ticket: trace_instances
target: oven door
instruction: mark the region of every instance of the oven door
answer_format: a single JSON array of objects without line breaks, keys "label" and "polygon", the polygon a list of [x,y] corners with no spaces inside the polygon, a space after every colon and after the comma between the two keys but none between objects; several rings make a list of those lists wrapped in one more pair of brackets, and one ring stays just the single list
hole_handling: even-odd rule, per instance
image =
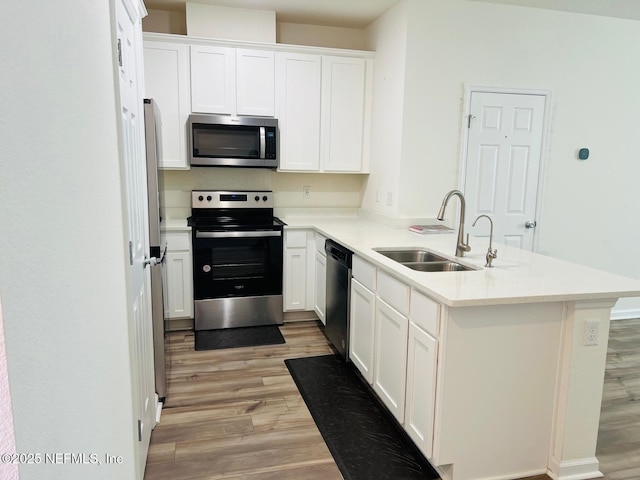
[{"label": "oven door", "polygon": [[282,295],[282,272],[283,266],[282,230],[234,231],[208,231],[196,230],[193,242],[194,268],[194,295],[196,300],[220,298],[277,295]]}]

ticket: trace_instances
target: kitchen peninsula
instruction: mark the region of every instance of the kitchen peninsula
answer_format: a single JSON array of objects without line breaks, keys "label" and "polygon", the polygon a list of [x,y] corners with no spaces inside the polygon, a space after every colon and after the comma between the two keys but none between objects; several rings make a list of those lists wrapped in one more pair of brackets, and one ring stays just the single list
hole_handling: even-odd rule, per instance
[{"label": "kitchen peninsula", "polygon": [[[356,217],[306,217],[283,212],[278,214],[287,224],[285,234],[302,231],[335,240],[354,252],[351,311],[350,358],[389,410],[445,480],[513,479],[547,473],[552,479],[588,479],[602,476],[595,456],[611,310],[618,298],[640,296],[639,281],[499,244],[493,268],[484,268],[488,239],[472,238],[471,251],[462,258],[455,256],[456,234],[422,235]],[[410,269],[374,250],[380,248],[425,249],[474,269],[467,271],[445,272],[423,272]]]}]

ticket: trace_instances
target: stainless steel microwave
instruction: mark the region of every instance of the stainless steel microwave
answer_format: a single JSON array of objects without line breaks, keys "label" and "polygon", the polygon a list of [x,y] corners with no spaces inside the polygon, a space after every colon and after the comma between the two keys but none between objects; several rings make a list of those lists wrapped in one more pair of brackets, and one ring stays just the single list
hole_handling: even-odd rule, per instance
[{"label": "stainless steel microwave", "polygon": [[188,145],[190,162],[192,166],[260,167],[269,168],[276,168],[278,164],[278,119],[261,117],[232,117],[224,115],[213,115],[191,114],[188,121]]}]

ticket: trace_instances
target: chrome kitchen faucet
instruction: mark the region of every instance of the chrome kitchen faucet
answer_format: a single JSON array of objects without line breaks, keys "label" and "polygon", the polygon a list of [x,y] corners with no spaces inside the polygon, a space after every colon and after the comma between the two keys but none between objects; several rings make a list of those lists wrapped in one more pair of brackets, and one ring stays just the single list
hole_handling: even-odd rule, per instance
[{"label": "chrome kitchen faucet", "polygon": [[482,214],[477,217],[473,222],[472,227],[476,225],[477,221],[481,218],[484,217],[488,219],[490,223],[490,232],[489,245],[488,250],[486,254],[486,262],[485,267],[492,267],[492,260],[497,258],[497,249],[492,249],[493,227],[493,223],[492,219],[488,215]]},{"label": "chrome kitchen faucet", "polygon": [[462,257],[464,256],[464,252],[468,252],[472,249],[469,245],[469,236],[467,233],[466,244],[464,238],[465,205],[465,199],[463,193],[458,190],[452,190],[445,195],[437,219],[443,222],[446,207],[450,198],[456,194],[460,200],[460,212],[458,236],[455,256]]}]

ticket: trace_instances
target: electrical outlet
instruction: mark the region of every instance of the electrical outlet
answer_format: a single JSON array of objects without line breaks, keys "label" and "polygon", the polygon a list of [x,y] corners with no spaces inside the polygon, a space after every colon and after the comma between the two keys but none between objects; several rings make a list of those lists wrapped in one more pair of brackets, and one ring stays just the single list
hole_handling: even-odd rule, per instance
[{"label": "electrical outlet", "polygon": [[304,199],[308,199],[310,198],[311,188],[310,186],[303,186],[303,197]]},{"label": "electrical outlet", "polygon": [[599,341],[599,322],[596,320],[589,320],[585,322],[584,331],[584,340],[583,344],[586,346],[591,346],[598,345]]},{"label": "electrical outlet", "polygon": [[387,192],[387,206],[392,206],[393,204],[393,193],[391,192]]}]

